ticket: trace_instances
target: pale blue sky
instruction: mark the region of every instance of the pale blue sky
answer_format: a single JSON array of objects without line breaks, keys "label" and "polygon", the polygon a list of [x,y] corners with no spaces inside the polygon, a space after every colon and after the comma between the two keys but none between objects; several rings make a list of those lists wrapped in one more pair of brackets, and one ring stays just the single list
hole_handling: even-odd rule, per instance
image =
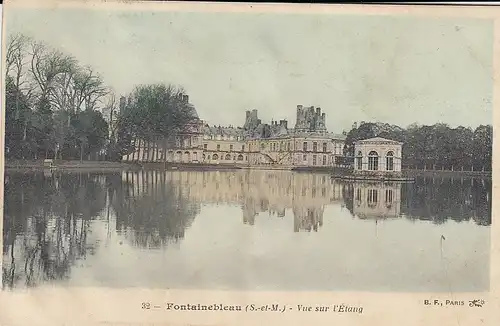
[{"label": "pale blue sky", "polygon": [[421,124],[447,123],[451,125],[475,126],[492,123],[493,61],[493,24],[491,20],[456,19],[322,14],[284,14],[145,12],[55,9],[5,11],[8,33],[21,32],[47,42],[75,56],[81,63],[93,66],[118,93],[124,94],[140,83],[166,82],[182,85],[187,91],[201,118],[212,124],[243,125],[245,110],[258,109],[262,120],[287,118],[292,126],[295,122],[295,109],[297,104],[320,106],[327,115],[327,128],[333,132],[348,130],[354,121],[380,121],[406,126],[414,122]]}]

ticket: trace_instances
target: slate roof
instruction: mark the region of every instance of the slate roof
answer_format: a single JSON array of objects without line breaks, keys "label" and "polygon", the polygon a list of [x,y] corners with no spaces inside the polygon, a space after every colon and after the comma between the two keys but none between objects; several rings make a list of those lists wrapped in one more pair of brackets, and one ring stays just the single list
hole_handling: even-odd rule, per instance
[{"label": "slate roof", "polygon": [[357,141],[356,144],[361,143],[389,143],[401,145],[402,143],[397,141],[384,138],[380,137],[374,137],[372,138],[366,139]]}]

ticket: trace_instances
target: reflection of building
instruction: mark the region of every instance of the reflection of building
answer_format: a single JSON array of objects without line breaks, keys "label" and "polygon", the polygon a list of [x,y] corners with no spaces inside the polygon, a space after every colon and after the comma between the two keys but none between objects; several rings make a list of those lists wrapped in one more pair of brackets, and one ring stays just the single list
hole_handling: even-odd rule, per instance
[{"label": "reflection of building", "polygon": [[357,182],[353,184],[353,214],[360,218],[376,218],[399,217],[401,209],[401,183],[359,183]]},{"label": "reflection of building", "polygon": [[342,184],[333,182],[327,175],[320,175],[300,173],[289,171],[240,170],[235,172],[223,171],[158,171],[124,172],[123,179],[133,183],[134,192],[137,194],[152,188],[162,189],[156,185],[159,181],[171,183],[175,189],[183,189],[182,195],[187,199],[197,203],[214,204],[222,203],[243,207],[243,223],[253,225],[258,214],[265,212],[280,218],[285,216],[288,209],[294,213],[294,230],[317,231],[322,224],[324,207],[333,202],[342,202]]},{"label": "reflection of building", "polygon": [[359,174],[394,175],[401,174],[401,159],[402,143],[391,140],[378,137],[376,137],[355,142],[355,156],[354,173]]},{"label": "reflection of building", "polygon": [[[124,161],[201,163],[210,164],[229,164],[249,166],[265,166],[270,165],[286,169],[294,167],[327,167],[333,165],[337,157],[342,156],[345,136],[328,132],[326,128],[326,114],[321,112],[320,108],[309,107],[305,108],[301,105],[297,105],[297,120],[294,128],[288,128],[288,120],[273,121],[269,124],[263,124],[259,118],[257,110],[246,111],[246,118],[243,127],[210,126],[199,119],[195,109],[193,108],[193,123],[182,135],[177,135],[175,143],[169,142],[168,153],[165,158],[159,145],[139,140],[135,145],[136,151],[124,157]],[[187,95],[183,95],[183,100],[189,105]]]}]

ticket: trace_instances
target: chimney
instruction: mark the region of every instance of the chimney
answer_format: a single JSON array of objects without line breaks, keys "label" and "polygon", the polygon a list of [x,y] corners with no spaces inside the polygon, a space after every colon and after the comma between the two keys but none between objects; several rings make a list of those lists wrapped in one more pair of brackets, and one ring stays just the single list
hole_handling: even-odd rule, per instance
[{"label": "chimney", "polygon": [[297,109],[299,110],[303,109],[303,105],[297,105]]},{"label": "chimney", "polygon": [[183,101],[183,103],[188,103],[189,101],[189,96],[187,95],[183,95],[182,99]]},{"label": "chimney", "polygon": [[249,119],[250,115],[250,111],[247,110],[246,113],[246,119]]},{"label": "chimney", "polygon": [[317,108],[316,109],[316,113],[319,117],[321,114],[321,108],[319,107]]},{"label": "chimney", "polygon": [[322,113],[322,116],[321,114],[323,121],[324,121],[326,117],[326,113]]}]

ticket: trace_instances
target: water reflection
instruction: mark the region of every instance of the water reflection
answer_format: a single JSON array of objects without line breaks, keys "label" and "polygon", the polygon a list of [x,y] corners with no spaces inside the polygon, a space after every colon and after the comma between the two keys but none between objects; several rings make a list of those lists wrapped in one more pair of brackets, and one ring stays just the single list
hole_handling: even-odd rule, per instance
[{"label": "water reflection", "polygon": [[[454,232],[457,239],[486,233],[476,228],[491,225],[491,180],[479,179],[421,178],[414,184],[388,183],[344,183],[332,180],[329,176],[285,171],[255,171],[244,170],[236,172],[146,171],[101,174],[91,173],[10,173],[6,175],[3,241],[3,287],[35,286],[46,283],[87,284],[90,277],[99,277],[98,285],[130,286],[152,282],[156,286],[188,287],[193,281],[194,287],[283,288],[327,289],[366,284],[364,290],[382,287],[382,280],[372,279],[375,283],[347,280],[341,285],[332,283],[334,273],[339,282],[347,276],[336,271],[338,266],[350,267],[351,276],[362,273],[365,263],[338,256],[339,264],[330,266],[323,258],[345,244],[341,235],[349,236],[353,254],[362,257],[380,238],[365,235],[362,220],[418,221],[437,226],[446,225],[445,221],[458,222],[473,221],[474,225],[458,231],[453,227],[435,231],[441,233]],[[237,267],[221,270],[225,266],[224,255],[231,258],[236,266],[250,264],[246,273],[262,273],[266,270],[294,270],[299,273],[313,265],[324,271],[323,280],[319,274],[317,280],[304,280],[304,284],[289,285],[282,274],[269,271],[266,280],[257,278],[251,283],[238,273]],[[392,242],[364,260],[381,255],[372,265],[393,261],[411,260],[405,253],[395,252]],[[385,234],[387,241],[398,241],[402,245],[405,238],[414,233],[412,224],[394,224],[394,230]],[[475,276],[458,276],[461,286],[474,290],[485,286],[486,267]],[[487,265],[489,257],[465,256],[466,250],[457,246],[458,258],[463,259],[478,259]],[[202,263],[193,260],[211,259],[204,270],[207,278],[214,273],[213,279],[203,281],[198,272]],[[264,265],[266,255],[277,248],[285,250]],[[479,240],[469,239],[488,250],[489,236]],[[217,255],[209,250],[217,247],[217,242],[226,244]],[[153,259],[148,255],[160,250],[168,253]],[[148,265],[153,269],[149,277],[141,277]],[[137,260],[144,259],[144,264],[130,263],[129,256]],[[435,264],[432,250],[428,253],[430,265]],[[260,247],[262,258],[251,251]],[[303,238],[311,232],[319,233],[312,238]],[[261,239],[249,246],[248,239]],[[422,245],[405,251],[423,250]],[[410,287],[419,288],[420,284],[402,284]],[[307,255],[312,261],[300,262]],[[382,270],[389,279],[390,270]],[[469,255],[479,255],[476,248]],[[226,280],[219,276],[229,272]],[[270,245],[279,238],[282,243]],[[190,267],[191,256],[196,267]],[[189,234],[191,239],[182,246]],[[430,274],[436,272],[428,266]]]},{"label": "water reflection", "polygon": [[363,218],[394,218],[405,217],[411,219],[430,221],[437,224],[445,223],[449,219],[458,222],[473,220],[476,224],[486,226],[491,225],[491,180],[479,178],[470,179],[460,178],[417,178],[415,183],[382,183],[358,182],[345,184],[343,189],[344,203],[354,217]]},{"label": "water reflection", "polygon": [[90,231],[90,220],[96,216],[105,206],[105,195],[104,180],[102,176],[87,174],[68,174],[63,177],[53,177],[38,173],[30,174],[14,173],[8,175],[8,181],[5,188],[3,239],[3,286],[12,287],[19,283],[24,283],[27,287],[35,286],[43,282],[66,279],[70,277],[72,266],[79,260],[93,253],[98,243],[88,243],[87,236]]}]

